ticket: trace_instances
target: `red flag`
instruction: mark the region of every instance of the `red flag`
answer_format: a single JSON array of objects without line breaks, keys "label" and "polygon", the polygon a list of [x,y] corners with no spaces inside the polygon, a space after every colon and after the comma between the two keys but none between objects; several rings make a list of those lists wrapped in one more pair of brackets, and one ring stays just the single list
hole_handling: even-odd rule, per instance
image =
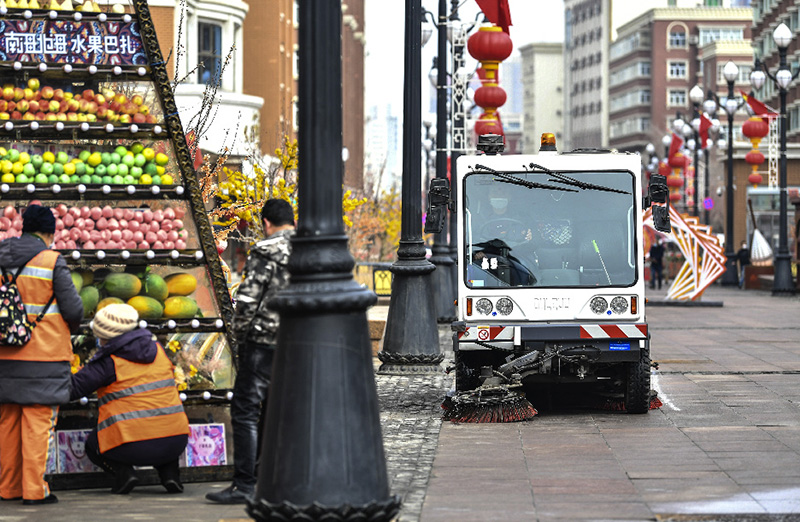
[{"label": "red flag", "polygon": [[745,94],[742,90],[740,92],[742,96],[753,111],[755,115],[761,117],[766,121],[767,118],[764,118],[764,116],[778,116],[778,114],[775,110],[770,108],[765,104],[755,98],[752,94],[750,95]]},{"label": "red flag", "polygon": [[669,150],[668,159],[671,159],[674,155],[678,153],[683,145],[684,140],[677,135],[674,131],[672,134],[672,139]]},{"label": "red flag", "polygon": [[712,121],[704,114],[700,114],[700,120],[699,133],[701,140],[701,149],[705,149],[707,146],[708,135],[708,131],[713,125]]},{"label": "red flag", "polygon": [[185,135],[187,144],[191,155],[193,152],[193,166],[195,170],[199,169],[202,164],[203,160],[203,156],[198,144],[196,142],[196,133],[195,129],[192,129]]},{"label": "red flag", "polygon": [[509,28],[512,24],[508,0],[476,0],[476,2],[490,22],[502,28],[504,32],[509,33]]}]

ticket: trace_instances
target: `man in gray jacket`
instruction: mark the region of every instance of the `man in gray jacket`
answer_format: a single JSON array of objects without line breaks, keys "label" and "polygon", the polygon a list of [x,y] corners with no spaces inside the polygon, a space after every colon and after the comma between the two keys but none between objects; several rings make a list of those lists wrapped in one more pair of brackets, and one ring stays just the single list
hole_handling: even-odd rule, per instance
[{"label": "man in gray jacket", "polygon": [[237,290],[235,298],[236,305],[232,326],[239,348],[239,363],[231,406],[231,420],[233,431],[234,461],[234,475],[232,485],[222,491],[206,493],[206,500],[224,504],[243,504],[253,495],[256,483],[256,467],[260,429],[260,418],[265,410],[279,323],[279,313],[268,308],[268,304],[277,293],[289,285],[289,273],[287,267],[291,250],[291,238],[294,234],[294,216],[292,206],[284,200],[270,199],[265,202],[261,213],[267,238],[255,244],[252,249],[244,270],[244,279]]},{"label": "man in gray jacket", "polygon": [[50,208],[31,204],[23,214],[23,236],[0,241],[0,265],[5,283],[11,274],[17,274],[16,283],[30,322],[45,311],[33,330],[31,339],[23,346],[0,346],[0,500],[22,500],[25,505],[49,504],[58,502],[43,477],[48,459],[49,441],[53,438],[59,405],[69,401],[70,394],[72,347],[70,334],[78,328],[83,315],[83,306],[72,280],[66,263],[59,253],[50,249],[55,233],[55,219]]}]

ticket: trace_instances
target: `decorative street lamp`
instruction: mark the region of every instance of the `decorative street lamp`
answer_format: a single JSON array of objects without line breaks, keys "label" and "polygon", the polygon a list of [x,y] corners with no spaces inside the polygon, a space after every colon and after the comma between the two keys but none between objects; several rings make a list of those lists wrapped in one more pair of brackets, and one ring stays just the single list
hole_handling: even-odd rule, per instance
[{"label": "decorative street lamp", "polygon": [[[400,508],[400,498],[390,496],[366,311],[378,298],[352,278],[353,261],[342,221],[341,1],[323,0],[299,4],[299,106],[300,172],[298,188],[299,215],[297,233],[292,242],[293,252],[289,261],[290,285],[270,303],[280,313],[280,325],[266,417],[263,421],[263,439],[255,498],[249,503],[248,513],[257,520],[393,520]],[[415,139],[419,143],[419,120],[415,121]],[[419,152],[417,148],[416,165],[419,170]]]},{"label": "decorative street lamp", "polygon": [[723,75],[728,85],[728,95],[722,106],[727,116],[728,121],[727,150],[726,208],[725,252],[726,258],[726,270],[721,279],[721,285],[726,286],[738,286],[739,280],[737,269],[736,254],[734,250],[734,201],[733,148],[733,125],[735,112],[743,105],[744,101],[735,99],[734,84],[739,74],[739,67],[733,62],[729,60],[723,68]]},{"label": "decorative street lamp", "polygon": [[699,157],[701,149],[706,145],[702,143],[699,131],[700,121],[700,106],[703,101],[704,95],[703,89],[699,85],[695,85],[689,92],[689,98],[692,103],[694,111],[692,123],[692,127],[695,141],[694,152],[694,182],[692,186],[694,193],[689,195],[693,198],[692,215],[699,217],[698,202],[699,196],[697,184],[699,171]]},{"label": "decorative street lamp", "polygon": [[[709,199],[710,172],[709,168],[710,150],[714,144],[714,140],[709,137],[706,144],[705,164],[704,183],[704,224],[709,225],[709,209],[706,203]],[[711,118],[712,124],[710,130],[716,135],[720,127],[718,118],[716,120],[717,105],[712,91],[708,91],[706,100],[703,103],[703,108],[705,112]]]},{"label": "decorative street lamp", "polygon": [[[768,76],[778,87],[780,102],[780,129],[779,133],[780,145],[779,168],[779,243],[774,265],[774,277],[772,295],[794,295],[795,291],[791,271],[791,255],[788,249],[787,210],[787,172],[786,139],[787,126],[786,105],[787,89],[798,73],[792,73],[787,64],[787,49],[792,39],[792,31],[783,22],[773,31],[773,39],[779,51],[779,69],[773,76],[762,62],[756,61],[755,70],[751,76],[751,82],[755,88],[760,88],[765,81],[764,75]],[[763,70],[763,74],[755,74],[759,69]]]},{"label": "decorative street lamp", "polygon": [[[439,0],[438,5],[437,38],[437,72],[435,85],[437,94],[436,113],[436,127],[437,143],[435,160],[436,164],[436,178],[447,180],[447,149],[448,145],[447,114],[447,31],[448,25],[446,0]],[[450,248],[448,244],[448,228],[444,228],[434,235],[434,239],[430,261],[436,266],[436,270],[431,274],[431,283],[435,297],[436,320],[441,323],[450,323],[456,319],[455,312],[455,304],[456,293],[453,284],[452,272],[454,261],[450,256]]]},{"label": "decorative street lamp", "polygon": [[[445,357],[440,351],[432,285],[430,275],[436,267],[427,260],[425,246],[422,238],[421,179],[421,141],[420,137],[421,121],[421,40],[420,36],[422,13],[420,0],[406,0],[404,72],[403,151],[401,236],[397,253],[397,260],[390,269],[394,276],[383,347],[378,356],[382,363],[378,373],[428,373],[441,372],[440,364]],[[437,133],[437,140],[441,142],[445,138]]]}]

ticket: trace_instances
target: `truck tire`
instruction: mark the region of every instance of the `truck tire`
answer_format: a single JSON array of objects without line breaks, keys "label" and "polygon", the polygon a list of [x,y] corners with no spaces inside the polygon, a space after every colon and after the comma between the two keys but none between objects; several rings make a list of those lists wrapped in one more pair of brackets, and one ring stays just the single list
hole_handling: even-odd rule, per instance
[{"label": "truck tire", "polygon": [[640,358],[638,362],[625,363],[626,380],[625,383],[625,409],[627,413],[636,414],[643,414],[649,412],[650,400],[650,369],[651,363],[649,351],[649,345],[640,351]]}]

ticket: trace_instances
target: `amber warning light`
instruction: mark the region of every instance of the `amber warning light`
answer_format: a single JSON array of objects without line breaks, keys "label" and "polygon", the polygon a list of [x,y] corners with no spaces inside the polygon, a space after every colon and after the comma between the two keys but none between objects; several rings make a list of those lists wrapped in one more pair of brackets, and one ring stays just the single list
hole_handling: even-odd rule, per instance
[{"label": "amber warning light", "polygon": [[554,133],[543,133],[541,136],[540,151],[556,151],[556,141]]}]

